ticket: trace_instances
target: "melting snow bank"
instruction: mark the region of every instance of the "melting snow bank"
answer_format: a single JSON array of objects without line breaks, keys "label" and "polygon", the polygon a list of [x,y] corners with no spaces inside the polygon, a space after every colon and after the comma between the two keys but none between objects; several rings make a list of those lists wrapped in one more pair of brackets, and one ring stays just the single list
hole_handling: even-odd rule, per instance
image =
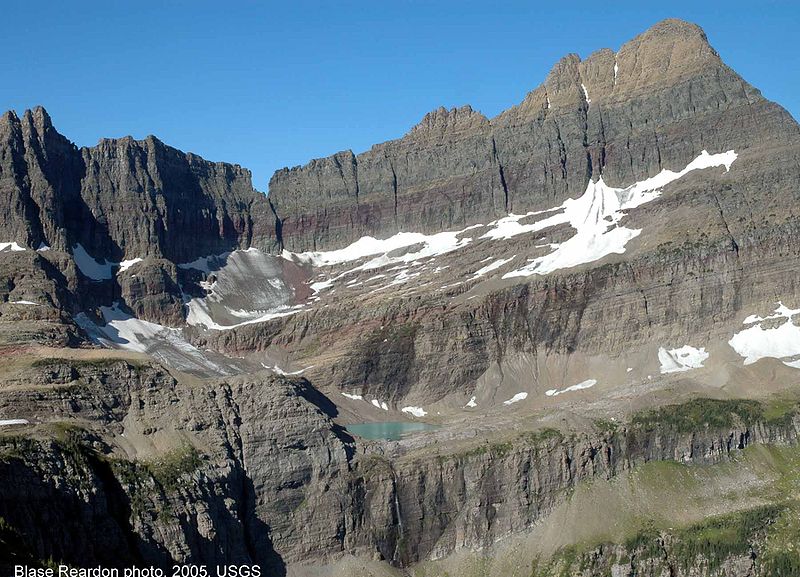
[{"label": "melting snow bank", "polygon": [[[284,251],[282,256],[290,260],[296,260],[316,267],[329,266],[358,260],[370,256],[376,257],[363,265],[357,270],[369,270],[397,263],[407,263],[424,258],[442,255],[467,245],[472,240],[468,238],[458,238],[461,234],[475,227],[469,227],[459,231],[448,231],[430,235],[419,233],[400,232],[386,239],[381,240],[370,237],[363,237],[345,248],[331,251],[295,253]],[[388,254],[401,249],[410,249],[403,254],[394,256]]]},{"label": "melting snow bank", "polygon": [[[559,269],[568,268],[595,261],[613,253],[624,254],[627,243],[641,233],[641,229],[632,229],[617,226],[628,210],[638,207],[659,197],[664,186],[695,170],[721,166],[728,170],[738,155],[733,151],[711,155],[705,150],[679,173],[664,169],[655,176],[625,188],[615,188],[607,186],[601,177],[597,182],[590,181],[584,194],[576,199],[568,199],[560,206],[545,212],[560,212],[532,224],[520,225],[517,221],[524,217],[511,216],[498,222],[495,228],[504,231],[506,238],[525,232],[538,231],[555,225],[568,224],[577,232],[574,236],[559,245],[549,254],[534,259],[522,268],[505,274],[503,278],[523,277],[533,275],[545,275]],[[490,231],[488,238],[498,238],[496,231]]]},{"label": "melting snow bank", "polygon": [[29,421],[25,419],[6,419],[4,420],[0,420],[0,426],[23,425],[29,424]]},{"label": "melting snow bank", "polygon": [[517,255],[512,255],[511,257],[503,259],[503,258],[498,259],[487,265],[477,270],[474,274],[473,279],[481,277],[495,270],[512,261]]},{"label": "melting snow bank", "polygon": [[[652,201],[661,195],[661,188],[693,171],[722,166],[728,171],[738,156],[734,150],[712,155],[705,150],[681,171],[662,170],[659,174],[625,188],[609,187],[601,178],[596,182],[590,181],[584,194],[576,199],[569,199],[557,207],[518,215],[512,214],[486,225],[478,224],[460,230],[429,234],[401,232],[385,239],[364,237],[344,248],[330,251],[295,253],[285,251],[281,254],[286,260],[319,268],[361,261],[352,268],[328,279],[323,274],[310,285],[315,294],[329,288],[346,275],[395,265],[402,269],[390,286],[403,283],[417,275],[408,272],[408,267],[421,265],[424,259],[436,257],[464,248],[473,242],[473,238],[463,235],[471,229],[485,229],[479,240],[500,240],[561,225],[570,225],[576,233],[564,243],[538,246],[551,249],[549,253],[532,259],[523,267],[505,274],[501,278],[509,278],[548,274],[553,271],[592,262],[614,253],[624,253],[627,243],[641,233],[641,229],[631,229],[619,226],[627,211]],[[500,258],[475,272],[473,278],[478,278],[503,266],[512,260]],[[183,265],[208,270],[208,263],[201,260]],[[531,223],[520,224],[520,220],[542,215],[540,219]]]},{"label": "melting snow bank", "polygon": [[687,345],[676,349],[667,350],[663,347],[659,348],[658,355],[660,363],[660,370],[661,374],[682,372],[703,367],[704,361],[708,359],[709,355],[704,348],[697,348]]},{"label": "melting snow bank", "polygon": [[285,268],[295,267],[280,257],[268,254],[254,248],[199,258],[192,262],[179,264],[178,268],[199,270],[209,275],[213,272],[215,276],[213,283],[207,281],[200,284],[210,292],[204,297],[187,299],[187,323],[194,326],[204,326],[209,329],[227,330],[249,324],[258,323],[295,314],[303,309],[303,305],[295,304],[295,291],[288,278],[292,277],[291,271],[287,274]]},{"label": "melting snow bank", "polygon": [[4,252],[6,251],[10,252],[25,251],[26,249],[15,242],[0,242],[0,252]]},{"label": "melting snow bank", "polygon": [[503,402],[504,405],[510,405],[526,399],[528,397],[528,393],[526,392],[522,392],[515,394],[512,398]]},{"label": "melting snow bank", "polygon": [[551,389],[546,391],[545,394],[547,396],[557,396],[564,393],[576,391],[593,387],[597,383],[597,379],[588,379],[577,384],[567,387],[563,389]]},{"label": "melting snow bank", "polygon": [[416,417],[423,417],[427,415],[427,412],[423,408],[419,407],[412,406],[402,407],[401,411],[412,415]]},{"label": "melting snow bank", "polygon": [[99,307],[105,325],[97,325],[86,313],[80,313],[74,317],[75,322],[84,330],[95,343],[113,349],[125,350],[148,354],[161,361],[180,370],[205,374],[233,374],[236,370],[211,361],[206,355],[183,338],[181,330],[138,319],[125,312],[116,303],[111,307]]},{"label": "melting snow bank", "polygon": [[132,259],[119,262],[114,262],[96,259],[90,255],[79,242],[72,249],[73,258],[78,268],[83,275],[95,281],[99,281],[110,280],[114,275],[114,269],[118,268],[118,272],[123,272],[144,259],[139,257]]},{"label": "melting snow bank", "polygon": [[764,318],[754,315],[749,316],[743,324],[756,324],[737,333],[730,339],[729,344],[740,356],[744,357],[744,364],[749,365],[763,358],[775,358],[781,360],[785,365],[795,368],[800,368],[800,360],[793,358],[800,356],[800,326],[795,325],[792,321],[792,317],[800,313],[800,309],[790,309],[779,302],[773,314]]},{"label": "melting snow bank", "polygon": [[186,319],[187,324],[194,326],[203,326],[208,329],[221,330],[228,330],[250,324],[263,322],[295,314],[299,312],[304,308],[303,305],[296,305],[292,307],[286,306],[280,306],[273,310],[268,312],[262,311],[241,311],[228,309],[228,313],[233,316],[256,315],[260,312],[260,316],[256,316],[244,321],[227,325],[223,325],[213,320],[210,312],[208,303],[205,298],[193,298],[187,304],[188,311]]}]

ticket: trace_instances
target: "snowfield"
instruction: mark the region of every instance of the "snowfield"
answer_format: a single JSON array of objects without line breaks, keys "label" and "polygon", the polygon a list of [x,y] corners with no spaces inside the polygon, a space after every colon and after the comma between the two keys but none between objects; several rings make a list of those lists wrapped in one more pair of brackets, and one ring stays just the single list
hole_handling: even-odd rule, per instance
[{"label": "snowfield", "polygon": [[682,372],[703,367],[703,363],[709,358],[709,353],[706,352],[705,348],[696,348],[689,345],[685,345],[682,347],[668,350],[663,347],[659,348],[658,354],[661,374]]},{"label": "snowfield", "polygon": [[[779,302],[773,314],[763,318],[756,315],[752,315],[746,318],[743,324],[752,326],[737,333],[729,340],[729,344],[740,356],[744,357],[744,364],[748,365],[764,358],[775,358],[781,360],[784,364],[793,368],[800,368],[800,359],[794,358],[800,356],[800,326],[795,325],[792,320],[794,316],[800,314],[800,309],[790,309]],[[766,327],[762,326],[766,323],[770,323]]]},{"label": "snowfield", "polygon": [[202,351],[191,344],[184,338],[181,330],[142,320],[137,318],[122,310],[119,304],[115,303],[112,307],[103,306],[99,309],[103,324],[96,324],[85,312],[75,315],[74,320],[90,337],[94,342],[109,348],[148,354],[170,365],[182,370],[198,372],[206,374],[231,374],[229,367],[214,362]]},{"label": "snowfield", "polygon": [[504,405],[509,405],[525,400],[528,396],[528,392],[521,392],[516,394],[511,398],[503,402]]},{"label": "snowfield", "polygon": [[545,394],[547,396],[557,396],[568,392],[572,392],[593,387],[597,383],[597,379],[589,379],[568,387],[566,387],[563,389],[551,389],[546,391]]},{"label": "snowfield", "polygon": [[[194,269],[217,276],[208,296],[187,299],[189,324],[216,330],[225,330],[247,324],[265,322],[311,309],[324,295],[341,287],[352,289],[364,285],[366,295],[411,283],[423,274],[434,275],[447,268],[438,258],[463,249],[477,242],[500,242],[525,234],[536,234],[549,228],[567,225],[575,232],[562,243],[535,244],[533,256],[515,254],[511,256],[497,255],[481,262],[491,261],[458,282],[442,285],[442,289],[496,275],[503,280],[541,275],[597,261],[609,255],[624,253],[628,243],[643,231],[620,225],[630,210],[651,202],[660,196],[664,187],[693,171],[721,167],[728,171],[737,158],[735,150],[711,155],[705,150],[680,171],[662,170],[659,174],[624,188],[609,187],[602,178],[589,182],[583,196],[568,199],[559,206],[519,215],[512,214],[487,224],[477,224],[459,230],[431,234],[400,232],[385,239],[363,237],[343,249],[297,253],[284,250],[278,258],[253,248],[205,257],[177,265],[183,269]],[[245,286],[268,290],[267,284],[281,281],[281,271],[274,261],[279,259],[311,269],[313,277],[306,282],[312,296],[300,304],[285,294],[265,296],[247,305]],[[78,244],[75,253],[79,266],[89,278],[110,278],[112,263],[100,264],[85,253]],[[522,265],[501,275],[497,271],[517,258],[523,258]],[[225,303],[227,294],[234,292],[241,304],[233,308]],[[362,281],[356,274],[381,269],[381,273]]]},{"label": "snowfield", "polygon": [[[113,279],[115,272],[119,273],[124,271],[143,260],[139,257],[119,262],[114,262],[94,259],[79,242],[72,249],[73,259],[81,273],[88,278],[94,281],[103,281]],[[43,250],[41,247],[37,250]]]}]

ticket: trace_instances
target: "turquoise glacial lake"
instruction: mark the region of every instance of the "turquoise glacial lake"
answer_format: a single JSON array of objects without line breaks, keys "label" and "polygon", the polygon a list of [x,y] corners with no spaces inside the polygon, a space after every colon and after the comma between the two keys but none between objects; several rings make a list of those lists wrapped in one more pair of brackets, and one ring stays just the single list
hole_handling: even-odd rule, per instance
[{"label": "turquoise glacial lake", "polygon": [[353,434],[368,440],[398,440],[405,436],[416,433],[432,430],[438,428],[437,426],[424,423],[408,422],[381,422],[377,423],[366,423],[346,425],[346,429]]}]

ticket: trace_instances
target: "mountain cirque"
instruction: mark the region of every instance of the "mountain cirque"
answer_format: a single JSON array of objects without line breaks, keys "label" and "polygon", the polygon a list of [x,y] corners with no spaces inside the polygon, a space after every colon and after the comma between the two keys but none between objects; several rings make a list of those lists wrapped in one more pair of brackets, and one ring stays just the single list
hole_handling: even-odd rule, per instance
[{"label": "mountain cirque", "polygon": [[[724,64],[696,25],[668,19],[614,51],[564,57],[522,103],[490,120],[467,106],[431,112],[405,136],[356,155],[348,151],[274,174],[267,197],[253,189],[247,170],[177,151],[154,138],[107,140],[80,150],[57,132],[43,108],[0,119],[0,320],[0,469],[0,563],[62,561],[75,565],[185,562],[262,564],[271,574],[312,575],[507,575],[776,575],[800,559],[785,543],[798,534],[795,484],[800,338],[798,264],[800,129],[793,119]],[[428,421],[439,428],[395,441],[370,441],[348,433],[347,423],[386,421]],[[684,490],[693,506],[649,508],[648,502]],[[599,528],[575,512],[580,505],[613,522]],[[598,510],[598,498],[622,501],[615,511]],[[686,478],[705,475],[706,492]],[[731,538],[708,541],[712,528]],[[669,488],[653,480],[675,477]]]}]

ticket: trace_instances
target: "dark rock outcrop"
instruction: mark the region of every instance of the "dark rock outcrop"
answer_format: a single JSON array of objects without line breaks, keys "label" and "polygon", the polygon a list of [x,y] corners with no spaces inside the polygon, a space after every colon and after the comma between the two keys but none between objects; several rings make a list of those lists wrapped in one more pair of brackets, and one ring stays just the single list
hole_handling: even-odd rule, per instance
[{"label": "dark rock outcrop", "polygon": [[140,142],[130,138],[104,139],[95,147],[79,149],[56,131],[46,111],[39,106],[20,117],[8,111],[0,121],[0,208],[7,216],[0,225],[0,239],[36,249],[42,244],[66,252],[80,242],[91,256],[113,262],[150,256],[181,262],[254,244],[272,237],[274,225],[269,205],[264,196],[253,189],[250,172],[236,165],[208,162],[190,153],[183,153],[150,136]]}]

